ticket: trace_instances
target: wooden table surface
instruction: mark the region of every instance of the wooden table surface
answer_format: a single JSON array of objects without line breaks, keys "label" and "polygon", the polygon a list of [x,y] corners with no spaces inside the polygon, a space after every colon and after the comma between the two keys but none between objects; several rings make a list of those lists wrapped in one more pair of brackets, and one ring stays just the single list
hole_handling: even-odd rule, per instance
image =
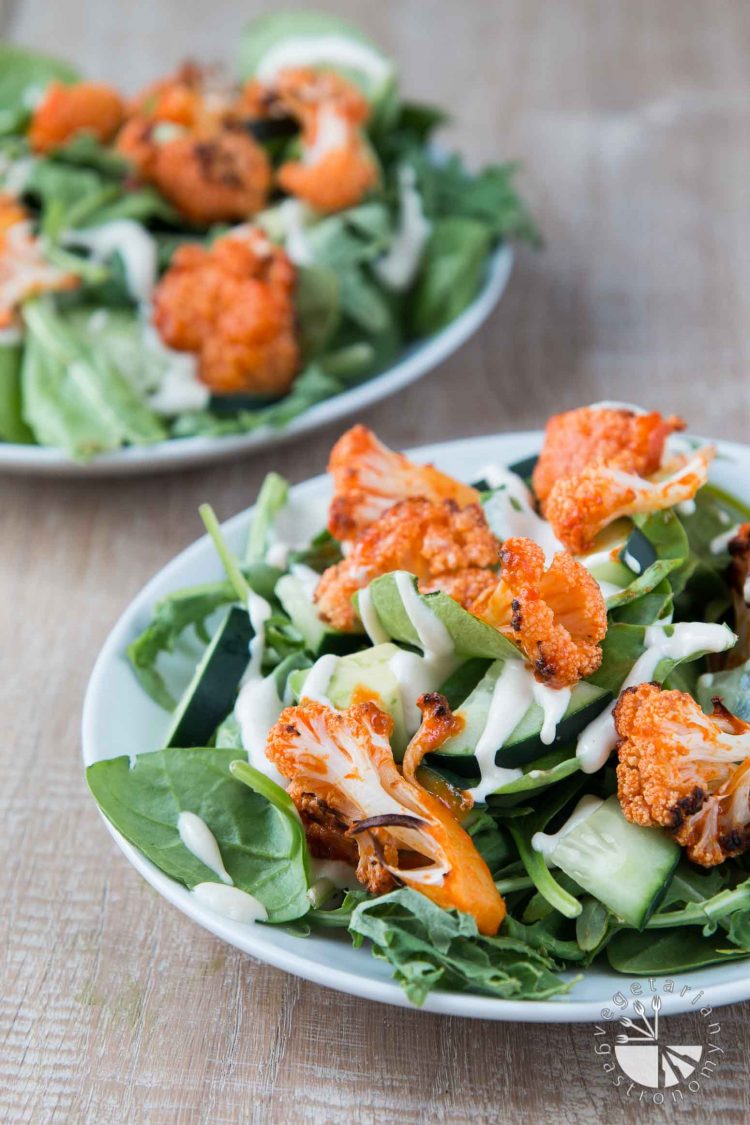
[{"label": "wooden table surface", "polygon": [[[79,720],[83,692],[95,655],[119,612],[152,574],[201,531],[195,509],[208,498],[224,517],[251,503],[264,472],[273,465],[295,481],[321,471],[339,426],[272,453],[208,470],[118,482],[0,479],[3,725],[0,801],[5,859],[0,868],[4,924],[0,1030],[0,1120],[119,1123],[579,1121],[641,1119],[647,1112],[608,1084],[593,1052],[592,1028],[474,1023],[369,1004],[301,981],[253,961],[206,934],[155,895],[114,849],[87,794],[80,765]],[[409,94],[453,107],[451,137],[475,160],[517,156],[525,163],[521,183],[547,238],[543,254],[521,249],[508,294],[488,326],[460,353],[421,383],[364,416],[394,446],[541,425],[550,411],[605,397],[632,400],[683,414],[698,431],[743,440],[750,421],[750,6],[746,0],[464,0],[459,5],[433,0],[322,3],[359,21],[399,59]],[[263,4],[234,0],[207,5],[196,0],[5,0],[0,31],[17,42],[67,55],[92,75],[134,89],[189,53],[217,59],[231,50],[241,25]],[[725,1059],[693,1109],[705,1123],[747,1120],[748,1004],[720,1012]],[[698,1017],[669,1020],[682,1040]]]}]

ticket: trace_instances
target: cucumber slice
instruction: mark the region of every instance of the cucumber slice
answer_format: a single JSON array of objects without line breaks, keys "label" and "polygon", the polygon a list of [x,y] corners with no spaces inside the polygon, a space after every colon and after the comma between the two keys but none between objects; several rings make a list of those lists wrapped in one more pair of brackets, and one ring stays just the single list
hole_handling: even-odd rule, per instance
[{"label": "cucumber slice", "polygon": [[332,15],[310,11],[272,13],[255,20],[244,31],[239,44],[238,68],[241,79],[256,77],[269,82],[281,71],[288,68],[310,67],[335,71],[358,86],[375,110],[379,122],[385,123],[392,119],[398,107],[396,65],[359,29]]},{"label": "cucumber slice", "polygon": [[207,746],[217,727],[233,708],[239,683],[250,659],[249,644],[254,634],[246,608],[233,606],[214,635],[176,709],[165,742],[166,747],[186,748]]},{"label": "cucumber slice", "polygon": [[[395,644],[384,643],[362,651],[344,656],[338,661],[326,691],[327,697],[336,708],[343,709],[354,703],[372,699],[392,716],[394,723],[392,744],[396,753],[402,753],[408,742],[402,699],[398,681],[390,667],[390,661],[400,651]],[[309,669],[302,669],[290,673],[289,684],[295,698],[300,699]]]},{"label": "cucumber slice", "polygon": [[275,595],[302,637],[308,650],[316,656],[331,652],[338,653],[351,652],[352,648],[362,643],[364,638],[359,635],[342,633],[327,626],[321,619],[310,596],[306,583],[295,575],[287,574],[278,580],[275,589]]},{"label": "cucumber slice", "polygon": [[623,816],[617,796],[611,796],[594,811],[558,835],[545,837],[544,854],[549,864],[554,864],[605,905],[622,921],[641,930],[660,902],[669,884],[680,857],[680,846],[663,831],[634,825]]},{"label": "cucumber slice", "polygon": [[[442,745],[439,754],[433,756],[435,760],[446,758],[471,758],[474,773],[478,772],[473,757],[475,748],[486,726],[495,685],[505,662],[499,659],[489,667],[480,681],[455,713],[464,719],[464,726],[461,732]],[[544,712],[535,702],[528,710],[503,747],[497,749],[496,762],[500,765],[516,768],[550,752],[550,746],[542,743],[540,737]],[[571,740],[604,707],[611,697],[610,692],[583,681],[575,685],[568,708],[557,729],[556,744]]]}]

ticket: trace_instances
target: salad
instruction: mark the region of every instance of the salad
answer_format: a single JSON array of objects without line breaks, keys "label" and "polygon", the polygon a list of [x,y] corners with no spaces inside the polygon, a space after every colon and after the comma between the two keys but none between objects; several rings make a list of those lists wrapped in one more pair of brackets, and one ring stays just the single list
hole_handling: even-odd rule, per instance
[{"label": "salad", "polygon": [[219,68],[188,62],[129,99],[109,85],[84,80],[70,65],[5,44],[0,46],[0,441],[55,446],[80,461],[122,447],[198,435],[226,435],[285,425],[313,405],[384,371],[411,343],[439,332],[472,302],[483,284],[490,256],[502,238],[537,239],[534,225],[513,187],[514,165],[498,165],[470,174],[458,158],[438,155],[429,138],[447,116],[435,108],[400,100],[394,63],[357,30],[332,17],[307,13],[271,14],[250,25],[241,37],[232,79]]},{"label": "salad", "polygon": [[[682,420],[614,403],[581,408],[550,418],[538,457],[512,466],[489,464],[478,481],[461,481],[390,450],[361,424],[339,438],[330,455],[331,499],[314,539],[298,541],[299,508],[281,476],[269,474],[259,494],[242,558],[231,552],[209,506],[201,511],[227,577],[170,594],[156,605],[147,627],[127,651],[142,688],[171,715],[161,749],[91,764],[87,781],[103,813],[127,840],[210,909],[235,919],[371,944],[416,1005],[435,987],[530,1001],[561,995],[598,959],[622,974],[667,974],[750,956],[750,509],[707,479],[715,448],[684,437]],[[177,653],[192,653],[190,683],[176,683]]]}]

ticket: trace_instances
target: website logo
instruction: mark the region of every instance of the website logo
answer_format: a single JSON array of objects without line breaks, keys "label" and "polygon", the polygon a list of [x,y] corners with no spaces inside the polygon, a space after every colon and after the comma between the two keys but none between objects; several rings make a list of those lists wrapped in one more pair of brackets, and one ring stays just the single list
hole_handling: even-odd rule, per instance
[{"label": "website logo", "polygon": [[[653,977],[646,982],[633,982],[627,992],[619,991],[612,996],[611,1007],[603,1008],[601,1015],[604,1022],[595,1026],[595,1052],[602,1060],[603,1071],[614,1086],[622,1090],[628,1097],[657,1105],[682,1101],[688,1096],[699,1095],[705,1082],[713,1076],[724,1052],[719,1042],[721,1027],[714,1019],[712,1007],[699,1006],[704,991],[685,985],[679,986],[671,977],[659,982]],[[676,993],[684,998],[692,994],[690,1005],[702,1017],[698,1029],[682,1031],[678,1023],[675,1027],[661,1019],[664,996]]]}]

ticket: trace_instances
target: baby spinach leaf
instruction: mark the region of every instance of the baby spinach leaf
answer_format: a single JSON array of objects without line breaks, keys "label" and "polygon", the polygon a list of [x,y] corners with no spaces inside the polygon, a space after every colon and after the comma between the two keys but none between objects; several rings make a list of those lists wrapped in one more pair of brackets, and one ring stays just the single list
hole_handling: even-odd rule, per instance
[{"label": "baby spinach leaf", "polygon": [[426,337],[438,331],[457,317],[474,299],[481,283],[491,242],[491,233],[487,225],[472,218],[450,216],[436,221],[427,242],[412,298],[410,317],[410,329],[415,337]]},{"label": "baby spinach leaf", "polygon": [[230,581],[221,581],[187,588],[165,596],[155,607],[152,619],[144,631],[128,646],[127,654],[134,671],[145,691],[161,706],[170,711],[176,706],[176,701],[169,691],[157,665],[159,658],[163,653],[172,652],[180,636],[191,626],[195,628],[198,638],[206,644],[211,640],[205,628],[206,619],[218,608],[236,601],[237,596]]},{"label": "baby spinach leaf", "polygon": [[306,852],[302,827],[266,793],[252,792],[230,773],[230,764],[237,758],[237,750],[171,748],[138,756],[132,768],[127,756],[95,763],[87,769],[87,782],[101,810],[124,837],[166,874],[191,888],[200,882],[217,881],[217,876],[182,844],[177,826],[180,811],[191,811],[202,818],[216,838],[225,867],[237,887],[254,895],[265,905],[270,922],[286,922],[303,916],[309,908],[307,897]]},{"label": "baby spinach leaf", "polygon": [[339,284],[335,270],[322,266],[297,267],[295,302],[300,343],[304,357],[309,360],[323,352],[337,328],[340,317],[340,303]]},{"label": "baby spinach leaf", "polygon": [[729,946],[726,936],[716,935],[705,937],[696,930],[677,927],[656,932],[648,930],[642,932],[626,929],[615,934],[607,946],[607,958],[611,967],[620,973],[643,976],[686,971],[713,964],[726,962],[746,957],[748,952]]},{"label": "baby spinach leaf", "polygon": [[706,674],[699,678],[697,685],[697,699],[706,712],[712,711],[712,700],[717,696],[728,710],[746,721],[750,721],[750,659],[736,668]]},{"label": "baby spinach leaf", "polygon": [[21,370],[23,350],[21,344],[0,345],[0,440],[17,443],[33,443],[34,435],[22,418],[21,383]]},{"label": "baby spinach leaf", "polygon": [[554,962],[525,942],[509,936],[488,937],[480,934],[472,916],[453,910],[444,910],[412,889],[402,888],[387,895],[364,902],[354,909],[349,929],[357,944],[366,938],[372,942],[374,954],[390,962],[396,978],[413,1004],[420,1006],[434,987],[466,991],[508,999],[543,999],[566,992],[569,987],[553,972]]}]

